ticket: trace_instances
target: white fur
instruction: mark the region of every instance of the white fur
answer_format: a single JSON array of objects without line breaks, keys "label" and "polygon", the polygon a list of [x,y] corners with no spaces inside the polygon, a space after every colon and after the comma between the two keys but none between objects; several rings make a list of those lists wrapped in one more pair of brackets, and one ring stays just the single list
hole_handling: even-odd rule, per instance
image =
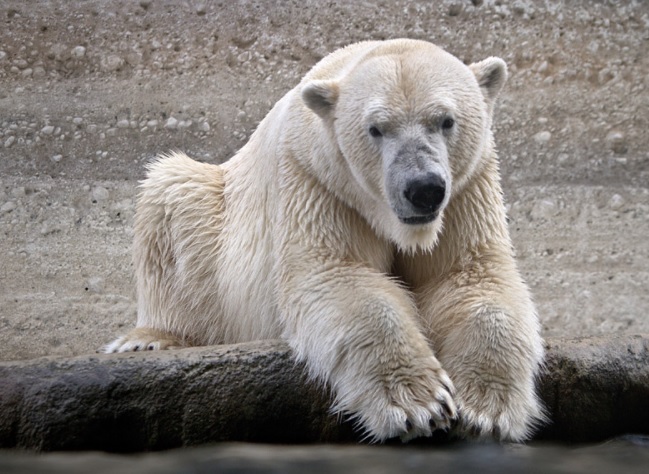
[{"label": "white fur", "polygon": [[[542,415],[533,384],[544,353],[534,306],[515,266],[508,234],[490,125],[494,102],[506,79],[506,68],[502,60],[493,57],[469,67],[430,43],[408,40],[358,43],[331,54],[312,69],[300,84],[279,101],[238,154],[221,166],[198,163],[181,153],[170,154],[151,164],[139,196],[135,229],[134,258],[138,287],[138,328],[106,347],[109,352],[238,342],[281,337],[287,340],[313,377],[331,386],[335,395],[334,410],[352,416],[372,441],[400,436],[405,440],[454,425],[457,436],[493,436],[505,440],[524,440]],[[448,183],[438,218],[426,224],[408,225],[399,220],[416,212],[402,196],[404,187],[414,178],[433,171]],[[455,127],[441,127],[447,117],[454,118]]]}]

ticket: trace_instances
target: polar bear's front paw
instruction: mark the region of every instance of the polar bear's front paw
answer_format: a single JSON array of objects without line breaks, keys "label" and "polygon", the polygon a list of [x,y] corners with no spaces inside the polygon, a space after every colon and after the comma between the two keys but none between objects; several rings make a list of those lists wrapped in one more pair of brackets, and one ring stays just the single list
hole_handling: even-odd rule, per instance
[{"label": "polar bear's front paw", "polygon": [[103,348],[100,352],[109,353],[172,349],[183,347],[184,345],[181,341],[172,335],[163,331],[149,328],[136,328],[125,335],[117,339]]},{"label": "polar bear's front paw", "polygon": [[457,419],[457,412],[453,397],[454,390],[452,381],[434,357],[430,360],[415,367],[403,368],[391,374],[383,381],[360,395],[364,400],[355,412],[355,417],[361,427],[365,429],[367,438],[375,442],[380,442],[399,436],[403,442],[419,437],[430,437],[435,430],[448,430],[453,420]]},{"label": "polar bear's front paw", "polygon": [[473,393],[458,396],[459,421],[452,431],[454,435],[461,438],[484,439],[493,439],[504,441],[522,442],[530,437],[535,426],[544,420],[543,409],[533,392],[526,393],[520,387],[507,390],[503,388],[479,390],[477,394],[474,387]]}]

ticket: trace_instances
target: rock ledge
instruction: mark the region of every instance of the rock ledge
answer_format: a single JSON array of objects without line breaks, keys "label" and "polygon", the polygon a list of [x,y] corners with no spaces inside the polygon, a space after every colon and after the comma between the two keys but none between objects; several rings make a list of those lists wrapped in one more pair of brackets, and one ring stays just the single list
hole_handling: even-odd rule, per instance
[{"label": "rock ledge", "polygon": [[[238,441],[283,443],[352,442],[361,440],[349,423],[341,423],[328,413],[330,395],[320,387],[308,381],[303,367],[293,361],[290,348],[279,340],[243,344],[185,349],[176,351],[38,359],[0,364],[0,448],[22,448],[38,450],[95,450],[126,452],[163,449],[222,441]],[[649,335],[566,340],[552,339],[547,342],[547,365],[538,385],[552,422],[538,431],[537,438],[574,442],[596,441],[627,433],[649,433]],[[422,442],[444,441],[439,436]]]}]

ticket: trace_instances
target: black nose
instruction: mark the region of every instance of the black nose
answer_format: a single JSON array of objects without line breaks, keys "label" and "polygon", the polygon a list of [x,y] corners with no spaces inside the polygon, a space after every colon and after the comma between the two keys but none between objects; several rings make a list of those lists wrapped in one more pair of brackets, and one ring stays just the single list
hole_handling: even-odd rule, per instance
[{"label": "black nose", "polygon": [[444,199],[446,188],[444,179],[439,175],[431,173],[422,178],[416,179],[409,183],[404,193],[405,198],[413,205],[418,212],[425,213],[435,213]]}]

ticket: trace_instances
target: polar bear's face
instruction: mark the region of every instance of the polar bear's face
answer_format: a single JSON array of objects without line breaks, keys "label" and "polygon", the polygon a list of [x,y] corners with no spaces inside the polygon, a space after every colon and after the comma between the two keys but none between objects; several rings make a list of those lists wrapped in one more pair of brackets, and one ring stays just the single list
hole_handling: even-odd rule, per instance
[{"label": "polar bear's face", "polygon": [[[372,210],[379,209],[381,224],[377,224],[377,216],[367,216],[375,226],[400,226],[408,229],[387,231],[391,236],[412,233],[434,233],[440,229],[443,212],[453,195],[461,189],[477,166],[490,139],[490,124],[493,102],[506,79],[506,67],[501,59],[491,58],[468,67],[452,56],[433,46],[422,51],[420,47],[396,52],[376,52],[364,58],[338,80],[314,81],[303,88],[303,98],[308,106],[324,119],[325,126],[331,127],[339,150],[365,199],[373,201]],[[405,247],[412,245],[404,241]]]},{"label": "polar bear's face", "polygon": [[[359,176],[359,182],[368,177],[374,178],[366,185],[368,192],[375,192],[375,198],[384,199],[401,223],[408,225],[423,225],[435,221],[449,201],[453,181],[449,158],[449,150],[456,131],[455,106],[451,101],[440,101],[423,105],[423,109],[410,113],[407,107],[395,107],[390,105],[388,96],[374,96],[364,111],[364,123],[366,148],[363,153],[346,155],[344,141],[340,143],[343,154],[354,158],[355,167],[364,169],[368,172]],[[380,163],[380,177],[376,172]],[[405,96],[399,102],[406,102]]]}]

